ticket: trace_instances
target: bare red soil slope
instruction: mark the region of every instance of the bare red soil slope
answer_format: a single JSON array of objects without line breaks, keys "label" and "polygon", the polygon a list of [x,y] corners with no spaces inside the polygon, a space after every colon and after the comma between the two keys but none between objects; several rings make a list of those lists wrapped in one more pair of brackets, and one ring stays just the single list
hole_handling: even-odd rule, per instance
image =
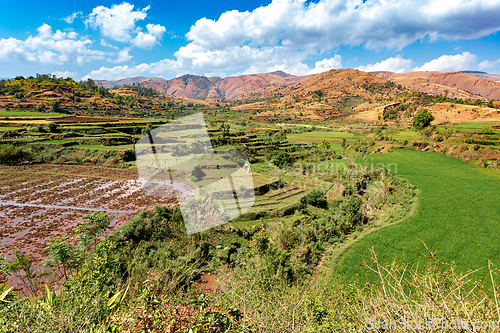
[{"label": "bare red soil slope", "polygon": [[402,73],[380,72],[376,74],[381,77],[392,81],[397,84],[400,84],[412,90],[427,93],[433,93],[441,95],[447,94],[448,97],[476,99],[481,98],[489,100],[500,100],[500,83],[482,78],[470,73],[452,72],[445,73],[428,71],[422,72],[417,72]]}]

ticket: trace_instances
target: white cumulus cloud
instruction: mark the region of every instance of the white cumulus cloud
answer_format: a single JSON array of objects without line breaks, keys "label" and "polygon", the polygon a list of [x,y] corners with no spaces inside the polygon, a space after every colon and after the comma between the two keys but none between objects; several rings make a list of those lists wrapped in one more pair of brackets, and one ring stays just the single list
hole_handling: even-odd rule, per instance
[{"label": "white cumulus cloud", "polygon": [[105,52],[94,50],[88,48],[92,43],[91,39],[83,38],[79,38],[78,34],[74,32],[61,32],[59,29],[53,32],[51,26],[44,24],[37,29],[39,35],[33,36],[29,36],[26,40],[21,40],[11,37],[7,39],[0,39],[0,63],[5,63],[17,60],[26,62],[37,62],[47,64],[62,64],[70,62],[79,65],[89,61],[103,59],[106,54]]},{"label": "white cumulus cloud", "polygon": [[137,47],[145,49],[149,49],[156,45],[162,37],[166,30],[166,28],[158,24],[155,25],[151,24],[146,24],[147,33],[143,33],[142,31],[138,32],[137,36],[133,39],[132,43]]},{"label": "white cumulus cloud", "polygon": [[410,59],[405,59],[398,55],[395,57],[391,57],[380,62],[373,64],[369,64],[364,66],[360,66],[355,69],[367,72],[381,71],[385,71],[399,73],[407,72],[411,71],[414,62]]},{"label": "white cumulus cloud", "polygon": [[131,47],[128,47],[121,50],[118,53],[118,57],[115,59],[109,61],[116,63],[124,63],[131,60],[134,57],[129,54]]},{"label": "white cumulus cloud", "polygon": [[75,12],[68,16],[63,18],[62,20],[69,24],[73,23],[74,19],[78,16],[82,15],[82,12],[80,11],[76,12]]},{"label": "white cumulus cloud", "polygon": [[103,39],[101,39],[100,44],[102,46],[108,48],[118,49],[118,47],[113,45],[112,45],[105,40]]},{"label": "white cumulus cloud", "polygon": [[103,36],[107,37],[119,42],[132,44],[138,47],[148,49],[154,46],[162,37],[166,29],[162,26],[158,24],[146,24],[147,33],[143,32],[141,27],[136,26],[136,22],[143,20],[147,17],[147,12],[151,6],[148,6],[140,10],[134,10],[134,5],[126,2],[118,5],[114,5],[110,8],[103,6],[99,6],[93,9],[92,12],[84,22],[89,27],[95,28],[100,30]]},{"label": "white cumulus cloud", "polygon": [[364,45],[368,48],[388,47],[394,49],[399,49],[419,39],[432,38],[456,39],[463,38],[476,38],[500,30],[500,22],[497,18],[500,11],[500,0],[455,1],[452,5],[438,0],[363,1],[359,0],[321,0],[317,3],[300,0],[275,0],[270,4],[251,11],[242,12],[234,10],[223,13],[217,20],[202,18],[192,26],[186,37],[193,42],[208,49],[219,49],[231,45],[242,45],[246,43],[294,46],[298,48],[311,47],[326,50],[342,45]]},{"label": "white cumulus cloud", "polygon": [[500,63],[500,58],[497,58],[499,59],[493,61],[487,60],[481,62],[478,66],[479,69],[482,70],[489,68],[495,67],[499,65]]},{"label": "white cumulus cloud", "polygon": [[65,78],[69,77],[73,78],[78,74],[77,72],[63,71],[55,71],[51,74],[54,75],[58,78]]},{"label": "white cumulus cloud", "polygon": [[[188,43],[177,51],[172,59],[165,59],[158,62],[133,66],[103,67],[88,74],[95,78],[102,78],[120,74],[133,75],[183,74],[188,73],[205,75],[209,73],[223,76],[227,73],[252,73],[279,70],[298,75],[342,67],[340,55],[318,61],[312,66],[311,61],[320,55],[343,46],[359,46],[369,49],[385,48],[399,50],[416,41],[472,39],[487,35],[500,30],[500,0],[455,0],[452,4],[437,0],[320,0],[316,2],[301,0],[273,0],[270,4],[248,11],[231,10],[223,13],[216,19],[201,18],[192,25],[186,36]],[[108,8],[101,6],[93,10],[94,16],[89,17],[89,24],[100,28],[103,34],[118,41],[125,41],[137,47],[150,48],[159,42],[166,30],[160,25],[146,26],[146,30],[136,27],[136,21],[144,20],[148,7],[134,12],[132,4],[124,3]],[[397,56],[377,63],[359,67],[359,69],[371,71],[382,70],[397,72],[411,71],[415,65],[412,60]],[[462,59],[453,58],[435,59],[420,68],[446,68],[446,61],[450,68],[460,68],[472,60],[467,52],[460,55]],[[118,12],[117,6],[125,19],[112,26],[103,23],[112,20],[111,11]]]},{"label": "white cumulus cloud", "polygon": [[421,66],[414,69],[414,71],[434,71],[449,72],[454,71],[469,70],[477,68],[476,60],[477,56],[474,54],[468,52],[464,52],[456,55],[444,55],[430,61]]},{"label": "white cumulus cloud", "polygon": [[315,63],[315,67],[308,72],[308,74],[315,74],[327,71],[333,69],[341,69],[342,67],[342,60],[340,56],[336,55],[332,58],[324,59]]}]

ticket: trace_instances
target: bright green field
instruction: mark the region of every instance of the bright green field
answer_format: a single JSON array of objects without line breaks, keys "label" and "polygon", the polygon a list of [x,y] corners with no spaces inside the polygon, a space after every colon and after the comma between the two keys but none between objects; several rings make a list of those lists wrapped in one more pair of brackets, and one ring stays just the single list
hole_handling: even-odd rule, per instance
[{"label": "bright green field", "polygon": [[445,129],[458,131],[465,132],[474,132],[480,130],[486,129],[491,130],[494,125],[498,125],[498,123],[460,123],[453,125],[449,124],[437,126],[436,129],[439,131],[445,130]]},{"label": "bright green field", "polygon": [[90,149],[109,150],[128,150],[133,149],[133,145],[126,145],[110,146],[96,145],[84,144],[80,144],[78,145],[72,146],[72,148],[79,148]]},{"label": "bright green field", "polygon": [[0,131],[10,131],[20,129],[23,127],[12,127],[4,126],[0,126]]},{"label": "bright green field", "polygon": [[60,144],[68,142],[74,141],[76,140],[68,139],[63,139],[59,140],[48,140],[38,141],[38,143],[51,144]]},{"label": "bright green field", "polygon": [[[108,146],[87,144],[79,144],[71,146],[71,148],[93,149],[106,150],[126,150],[133,149],[133,145],[132,144],[126,145]],[[61,140],[50,140],[38,141],[38,143],[49,144],[63,144],[63,143],[75,141],[74,139],[63,139]]]},{"label": "bright green field", "polygon": [[415,139],[419,134],[418,132],[410,130],[408,132],[408,130],[406,131],[400,131],[394,134],[389,134],[389,136],[395,139],[403,139],[401,140],[408,139]]},{"label": "bright green field", "polygon": [[480,168],[441,154],[408,150],[398,150],[391,154],[374,156],[374,163],[397,163],[397,171],[400,176],[416,186],[420,192],[416,213],[406,221],[371,234],[353,245],[341,257],[336,265],[336,270],[347,279],[351,280],[357,277],[364,280],[367,270],[359,265],[365,259],[370,262],[369,248],[373,247],[381,263],[388,263],[396,257],[401,263],[403,259],[407,262],[419,260],[426,261],[421,254],[426,252],[418,238],[422,238],[429,248],[438,251],[438,259],[443,262],[455,262],[458,272],[487,266],[489,258],[498,268],[500,264],[500,177],[492,173],[482,172]]},{"label": "bright green field", "polygon": [[448,125],[449,128],[463,128],[482,129],[486,129],[490,128],[494,125],[498,125],[497,124],[487,123],[476,123],[472,122],[474,123],[460,123],[453,125]]},{"label": "bright green field", "polygon": [[320,142],[323,138],[331,142],[334,141],[340,141],[344,138],[348,140],[350,139],[354,140],[360,138],[353,133],[345,132],[337,132],[317,131],[312,132],[307,132],[296,134],[287,134],[288,139],[293,142]]},{"label": "bright green field", "polygon": [[12,117],[25,118],[29,117],[46,118],[65,117],[68,115],[65,115],[57,113],[52,113],[32,112],[12,111],[0,111],[0,117]]}]

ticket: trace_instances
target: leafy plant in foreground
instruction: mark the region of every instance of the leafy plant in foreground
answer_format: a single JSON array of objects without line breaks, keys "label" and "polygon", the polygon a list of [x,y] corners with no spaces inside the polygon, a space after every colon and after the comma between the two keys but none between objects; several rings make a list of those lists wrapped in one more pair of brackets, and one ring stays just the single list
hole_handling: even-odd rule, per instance
[{"label": "leafy plant in foreground", "polygon": [[108,216],[106,212],[94,212],[86,215],[78,224],[77,230],[79,240],[82,246],[89,247],[92,243],[95,247],[97,238],[107,229],[113,217]]},{"label": "leafy plant in foreground", "polygon": [[68,276],[68,270],[76,268],[80,264],[82,259],[82,255],[73,245],[71,241],[67,235],[64,235],[60,237],[52,237],[48,244],[46,248],[48,251],[49,258],[44,261],[41,265],[52,267],[57,267],[62,269],[65,278],[69,277]]}]

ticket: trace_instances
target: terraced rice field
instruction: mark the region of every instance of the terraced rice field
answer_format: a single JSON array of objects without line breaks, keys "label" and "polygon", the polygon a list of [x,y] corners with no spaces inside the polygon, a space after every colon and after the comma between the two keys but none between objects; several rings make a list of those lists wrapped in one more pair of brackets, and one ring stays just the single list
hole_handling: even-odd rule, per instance
[{"label": "terraced rice field", "polygon": [[298,134],[288,134],[287,137],[291,142],[311,144],[309,143],[320,142],[325,139],[334,144],[339,144],[344,138],[348,141],[353,141],[360,138],[360,137],[352,133],[346,132],[317,131],[313,132],[306,132]]}]

